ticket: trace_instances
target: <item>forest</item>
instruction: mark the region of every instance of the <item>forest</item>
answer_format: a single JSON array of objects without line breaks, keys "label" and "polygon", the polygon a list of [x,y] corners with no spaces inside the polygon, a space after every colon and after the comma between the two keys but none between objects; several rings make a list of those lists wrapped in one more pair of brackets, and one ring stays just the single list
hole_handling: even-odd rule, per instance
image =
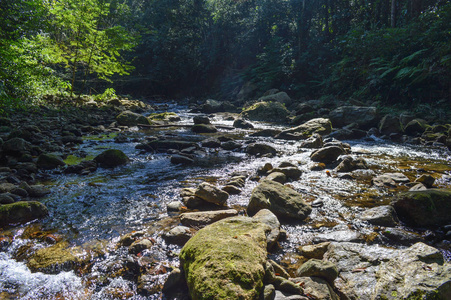
[{"label": "forest", "polygon": [[2,111],[15,108],[44,103],[48,95],[75,97],[85,94],[102,99],[117,94],[145,97],[181,98],[186,97],[213,97],[220,100],[234,99],[244,84],[252,84],[252,91],[256,94],[275,88],[285,91],[296,99],[351,99],[398,105],[440,104],[449,108],[451,88],[451,2],[442,0],[84,0],[2,0],[0,15],[2,22],[0,33],[0,92]]}]

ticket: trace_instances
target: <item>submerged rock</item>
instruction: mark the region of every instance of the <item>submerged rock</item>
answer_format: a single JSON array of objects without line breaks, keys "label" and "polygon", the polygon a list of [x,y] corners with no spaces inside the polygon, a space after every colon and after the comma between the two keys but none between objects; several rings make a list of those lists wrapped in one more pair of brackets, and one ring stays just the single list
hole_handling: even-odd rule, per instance
[{"label": "submerged rock", "polygon": [[312,209],[309,205],[304,202],[302,195],[292,189],[274,181],[268,180],[263,180],[252,192],[247,211],[249,215],[253,215],[262,209],[268,209],[274,213],[277,216],[281,218],[291,218],[303,220],[309,215]]},{"label": "submerged rock", "polygon": [[391,204],[395,209],[399,217],[407,223],[417,226],[438,226],[451,224],[451,189],[428,189],[430,190],[413,191],[400,194],[395,198]]},{"label": "submerged rock", "polygon": [[271,230],[267,225],[248,217],[233,217],[217,222],[198,231],[183,247],[180,254],[181,265],[185,273],[190,295],[193,300],[208,299],[258,299],[263,287],[263,280],[265,273],[265,267],[267,253],[266,248],[266,233]]},{"label": "submerged rock", "polygon": [[108,168],[113,168],[117,166],[124,165],[128,163],[129,159],[121,150],[114,149],[110,149],[103,152],[94,158],[94,162],[95,160],[101,167]]},{"label": "submerged rock", "polygon": [[45,217],[48,215],[48,211],[47,207],[43,204],[39,202],[35,201],[20,201],[15,203],[0,205],[0,226],[5,226],[18,223],[22,224],[37,219]]},{"label": "submerged rock", "polygon": [[32,255],[27,264],[30,269],[35,272],[38,271],[52,274],[56,274],[62,271],[68,271],[74,269],[77,265],[78,267],[81,260],[75,255],[76,251],[68,248],[68,242],[61,242],[57,244],[47,248],[43,248],[38,250]]}]

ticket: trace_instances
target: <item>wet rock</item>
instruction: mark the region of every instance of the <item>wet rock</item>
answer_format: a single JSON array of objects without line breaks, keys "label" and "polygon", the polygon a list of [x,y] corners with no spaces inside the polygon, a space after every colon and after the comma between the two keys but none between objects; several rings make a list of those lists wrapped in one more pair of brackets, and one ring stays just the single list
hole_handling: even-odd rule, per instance
[{"label": "wet rock", "polygon": [[221,142],[216,138],[210,138],[203,141],[202,142],[202,147],[211,148],[217,148],[221,147]]},{"label": "wet rock", "polygon": [[432,188],[435,181],[435,178],[430,175],[424,174],[418,178],[414,181],[421,183],[428,188]]},{"label": "wet rock", "polygon": [[417,226],[437,226],[446,225],[451,223],[451,214],[449,213],[451,210],[451,189],[428,189],[430,190],[408,192],[400,194],[393,200],[391,204],[395,209],[399,217],[407,223]]},{"label": "wet rock", "polygon": [[48,211],[47,207],[43,204],[39,202],[33,201],[20,201],[15,203],[0,205],[0,226],[6,226],[12,224],[21,224],[26,223],[33,220],[42,218],[48,216]]},{"label": "wet rock", "polygon": [[310,137],[301,143],[300,148],[321,148],[323,145],[323,140],[321,136],[321,135],[315,133]]},{"label": "wet rock", "polygon": [[236,195],[241,193],[242,192],[240,188],[234,185],[228,185],[230,184],[226,185],[221,189],[230,195]]},{"label": "wet rock", "polygon": [[303,286],[305,296],[306,295],[310,295],[313,299],[322,300],[340,300],[339,296],[335,293],[331,285],[325,280],[321,278],[317,277],[298,277],[290,279],[290,280],[299,285]]},{"label": "wet rock", "polygon": [[275,279],[273,283],[272,283],[278,291],[294,295],[303,295],[304,293],[303,288],[292,281],[280,276],[275,276]]},{"label": "wet rock", "polygon": [[24,189],[16,187],[17,188],[12,189],[11,192],[13,194],[21,197],[24,198],[28,197],[28,192]]},{"label": "wet rock", "polygon": [[336,225],[330,232],[317,234],[313,239],[314,243],[329,242],[358,242],[363,240],[363,238],[361,234],[360,233],[350,229],[347,226],[343,225]]},{"label": "wet rock", "polygon": [[340,163],[334,170],[334,171],[339,172],[351,172],[358,169],[368,169],[368,166],[365,160],[362,158],[353,159],[351,156],[347,156],[342,159]]},{"label": "wet rock", "polygon": [[388,205],[384,205],[386,206],[381,206],[372,208],[367,210],[362,213],[360,218],[365,221],[367,221],[372,224],[375,225],[390,227],[396,226],[398,222],[398,217],[397,219],[396,213],[393,207]]},{"label": "wet rock", "polygon": [[247,211],[249,215],[253,215],[262,209],[268,209],[280,218],[291,218],[303,220],[309,215],[312,209],[309,205],[305,203],[301,195],[292,189],[274,181],[267,180],[263,180],[252,192]]},{"label": "wet rock", "polygon": [[238,211],[234,209],[229,209],[227,210],[208,211],[196,212],[190,212],[181,214],[180,217],[181,222],[184,226],[193,227],[201,227],[229,217],[238,216]]},{"label": "wet rock", "polygon": [[303,172],[302,171],[296,167],[279,167],[274,169],[270,172],[276,172],[285,174],[287,178],[292,180],[294,181],[299,180]]},{"label": "wet rock", "polygon": [[205,102],[201,107],[201,112],[209,114],[210,113],[214,113],[223,111],[223,103],[219,101],[213,99],[209,99],[205,101]]},{"label": "wet rock", "polygon": [[325,135],[330,134],[332,130],[332,125],[329,119],[321,118],[318,118],[307,121],[306,123],[290,129],[284,130],[278,135],[275,137],[277,138],[294,140],[298,140],[308,138],[314,134]]},{"label": "wet rock", "polygon": [[257,220],[267,225],[271,228],[271,230],[266,236],[267,240],[268,250],[275,246],[279,238],[280,232],[280,223],[276,215],[271,212],[270,210],[266,209],[262,209],[253,216],[253,219]]},{"label": "wet rock", "polygon": [[342,106],[334,110],[329,113],[329,117],[334,127],[342,127],[349,124],[354,123],[358,124],[359,128],[364,129],[368,129],[374,126],[376,126],[379,120],[378,119],[377,109],[374,107],[347,106],[346,106]]},{"label": "wet rock", "polygon": [[81,261],[76,255],[80,253],[74,249],[70,249],[67,242],[60,242],[50,247],[38,249],[30,258],[27,265],[33,272],[38,272],[36,271],[52,274],[56,274],[62,271],[69,271],[80,265]]},{"label": "wet rock", "polygon": [[164,234],[163,237],[168,243],[175,244],[182,246],[192,237],[194,233],[194,229],[184,226],[176,226],[169,231]]},{"label": "wet rock", "polygon": [[178,212],[182,210],[183,205],[184,204],[179,201],[173,201],[169,203],[168,203],[167,207],[167,211],[170,212]]},{"label": "wet rock", "polygon": [[10,204],[15,202],[14,198],[13,198],[7,194],[10,194],[8,193],[1,193],[0,196],[0,205],[3,204]]},{"label": "wet rock", "polygon": [[174,268],[169,274],[168,277],[165,282],[162,289],[163,293],[173,295],[175,290],[176,291],[180,291],[187,290],[186,281],[184,273],[178,268]]},{"label": "wet rock", "polygon": [[412,185],[409,189],[409,191],[418,191],[427,190],[427,188],[421,183],[416,183]]},{"label": "wet rock", "polygon": [[267,300],[273,300],[275,297],[275,287],[271,284],[267,284],[269,285],[265,285],[261,296],[260,299]]},{"label": "wet rock", "polygon": [[330,242],[325,242],[323,243],[311,245],[301,246],[298,250],[301,255],[307,258],[323,259],[323,257],[327,250],[329,245],[330,245]]},{"label": "wet rock", "polygon": [[242,119],[236,119],[233,124],[233,127],[243,129],[253,129],[254,127],[254,125],[247,121]]},{"label": "wet rock", "polygon": [[272,172],[267,176],[266,176],[264,180],[270,180],[283,184],[287,182],[287,177],[284,173],[280,172]]},{"label": "wet rock", "polygon": [[148,144],[143,144],[143,148],[148,151],[166,151],[171,149],[176,150],[181,150],[193,147],[197,148],[197,144],[193,142],[177,140],[164,139],[166,140],[153,140],[147,143]]},{"label": "wet rock", "polygon": [[147,239],[141,239],[143,240],[138,240],[133,242],[129,247],[129,252],[132,254],[137,254],[147,249],[149,249],[153,246],[153,242],[151,240]]},{"label": "wet rock", "polygon": [[311,160],[315,162],[321,162],[326,164],[334,162],[341,155],[345,154],[345,152],[343,148],[338,146],[328,146],[315,151],[310,155]]},{"label": "wet rock", "polygon": [[305,296],[298,295],[294,295],[290,293],[283,292],[278,290],[275,291],[275,296],[273,300],[309,300],[309,298]]},{"label": "wet rock", "polygon": [[292,101],[291,99],[286,92],[276,92],[278,93],[269,94],[265,95],[260,98],[259,97],[259,101],[266,102],[278,102],[286,105],[290,105]]},{"label": "wet rock", "polygon": [[197,133],[215,133],[218,131],[216,127],[212,125],[208,124],[195,124],[191,129],[192,132]]},{"label": "wet rock", "polygon": [[261,156],[264,155],[268,154],[275,155],[277,151],[276,150],[274,147],[268,144],[260,143],[252,143],[254,144],[249,144],[246,148],[246,153],[253,155]]},{"label": "wet rock", "polygon": [[422,242],[423,240],[420,235],[414,233],[408,232],[402,229],[398,228],[387,228],[381,232],[382,237],[385,238],[384,242],[387,242],[392,245],[397,245],[410,246],[418,242]]},{"label": "wet rock", "polygon": [[401,184],[410,182],[409,178],[403,174],[401,173],[386,173],[382,175],[380,175],[372,179],[372,183],[374,186],[381,187],[395,187]]},{"label": "wet rock", "polygon": [[217,222],[198,231],[183,247],[180,254],[181,265],[184,269],[191,299],[257,299],[261,293],[265,271],[264,267],[267,255],[266,246],[266,232],[270,231],[268,226],[251,218],[245,217],[233,217]]},{"label": "wet rock", "polygon": [[170,160],[172,164],[190,164],[194,163],[194,160],[191,158],[187,156],[183,155],[172,155]]},{"label": "wet rock", "polygon": [[71,174],[73,173],[77,174],[84,175],[97,171],[97,162],[93,160],[89,160],[87,161],[83,161],[78,164],[74,165],[67,166],[67,168],[63,171],[67,174]]},{"label": "wet rock", "polygon": [[15,187],[16,189],[16,185],[11,183],[0,183],[0,193],[4,193],[11,192]]},{"label": "wet rock", "polygon": [[227,141],[222,143],[221,144],[221,148],[223,148],[225,150],[229,150],[229,151],[241,148],[242,145],[238,142],[234,141]]},{"label": "wet rock", "polygon": [[119,125],[126,126],[136,126],[139,124],[149,125],[150,124],[148,119],[144,116],[140,114],[132,112],[133,111],[126,110],[121,113],[116,117],[116,121],[117,121]]},{"label": "wet rock", "polygon": [[229,195],[224,191],[212,185],[205,182],[199,185],[195,192],[194,196],[198,197],[207,202],[215,204],[220,206],[224,206],[226,203]]},{"label": "wet rock", "polygon": [[408,135],[414,136],[418,134],[422,134],[425,130],[426,125],[426,121],[419,119],[415,119],[407,123],[404,129],[404,132]]},{"label": "wet rock", "polygon": [[348,243],[332,243],[324,257],[337,265],[340,275],[334,283],[340,292],[349,299],[391,299],[395,298],[406,299],[421,296],[429,297],[433,295],[439,299],[443,299],[451,286],[451,265],[445,262],[440,251],[422,243],[418,243],[404,250],[397,250],[376,246],[367,246],[362,244]]},{"label": "wet rock", "polygon": [[101,167],[108,168],[113,168],[118,166],[127,164],[129,162],[129,158],[120,150],[114,149],[110,149],[103,152],[94,158],[94,162],[95,160]]},{"label": "wet rock", "polygon": [[18,157],[29,151],[31,147],[30,144],[23,139],[21,138],[11,138],[3,143],[2,148],[3,152],[6,154],[12,155]]},{"label": "wet rock", "polygon": [[36,164],[38,168],[43,169],[53,169],[57,168],[61,166],[65,166],[66,165],[62,158],[56,155],[48,154],[41,154],[38,158]]},{"label": "wet rock", "polygon": [[203,115],[198,115],[193,118],[193,123],[196,124],[206,124],[206,125],[210,124],[210,121],[208,117]]},{"label": "wet rock", "polygon": [[258,131],[251,134],[248,136],[255,137],[274,137],[281,133],[281,130],[277,129],[264,129],[259,131]]},{"label": "wet rock", "polygon": [[147,118],[151,123],[154,121],[166,123],[171,122],[176,122],[181,120],[180,116],[173,112],[165,112],[161,113],[154,113],[150,114]]},{"label": "wet rock", "polygon": [[140,231],[136,232],[128,233],[122,236],[119,241],[119,246],[123,246],[128,247],[135,241],[139,238],[145,235],[146,234],[142,231]]},{"label": "wet rock", "polygon": [[282,123],[286,122],[289,112],[284,105],[278,102],[258,102],[249,107],[244,109],[240,116],[242,118],[246,118],[253,121],[264,121],[271,122]]},{"label": "wet rock", "polygon": [[385,135],[389,135],[393,133],[402,133],[402,129],[401,124],[399,117],[390,115],[385,115],[381,120],[379,124],[379,131],[380,133]]},{"label": "wet rock", "polygon": [[30,197],[33,197],[38,198],[43,197],[49,194],[50,192],[50,190],[46,187],[42,185],[32,185],[27,187],[24,187],[24,188],[28,193]]},{"label": "wet rock", "polygon": [[295,272],[298,277],[319,277],[324,279],[331,284],[338,276],[338,268],[334,263],[317,259],[311,259],[306,262]]}]

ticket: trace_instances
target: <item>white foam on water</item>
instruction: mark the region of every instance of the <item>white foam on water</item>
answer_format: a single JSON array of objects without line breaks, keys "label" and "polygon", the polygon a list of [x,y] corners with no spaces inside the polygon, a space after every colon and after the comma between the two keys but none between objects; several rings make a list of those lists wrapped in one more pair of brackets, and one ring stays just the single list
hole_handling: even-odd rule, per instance
[{"label": "white foam on water", "polygon": [[73,271],[69,272],[63,272],[54,275],[48,274],[44,274],[40,272],[32,273],[24,263],[15,261],[5,253],[0,252],[0,292],[5,292],[10,294],[17,295],[23,300],[30,300],[51,299],[61,295],[65,299],[86,299],[85,289],[80,278],[75,275]]}]

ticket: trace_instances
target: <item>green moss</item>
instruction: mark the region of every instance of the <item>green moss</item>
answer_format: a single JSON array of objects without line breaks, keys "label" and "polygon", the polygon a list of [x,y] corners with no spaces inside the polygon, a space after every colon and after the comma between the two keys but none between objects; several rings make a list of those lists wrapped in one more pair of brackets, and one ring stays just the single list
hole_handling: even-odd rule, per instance
[{"label": "green moss", "polygon": [[67,165],[76,165],[84,161],[92,160],[94,157],[93,155],[89,155],[83,158],[75,156],[76,155],[70,155],[65,158],[64,161]]},{"label": "green moss", "polygon": [[0,226],[4,226],[12,224],[24,223],[40,218],[44,217],[48,215],[48,210],[45,205],[39,202],[35,201],[21,201],[13,203],[4,205],[0,205]]},{"label": "green moss", "polygon": [[73,254],[71,250],[67,248],[68,246],[68,242],[61,242],[57,244],[47,248],[43,248],[38,250],[32,255],[27,264],[29,268],[33,271],[42,271],[48,273],[57,273],[62,270],[69,270],[73,268],[79,264],[79,259]]},{"label": "green moss", "polygon": [[176,119],[180,117],[175,113],[173,112],[165,112],[163,113],[157,113],[151,114],[147,117],[148,119],[153,121],[162,120],[170,120],[176,118]]},{"label": "green moss", "polygon": [[83,136],[83,140],[101,141],[104,141],[114,139],[118,134],[117,132],[113,132],[111,133],[103,134],[99,135],[85,136]]}]

